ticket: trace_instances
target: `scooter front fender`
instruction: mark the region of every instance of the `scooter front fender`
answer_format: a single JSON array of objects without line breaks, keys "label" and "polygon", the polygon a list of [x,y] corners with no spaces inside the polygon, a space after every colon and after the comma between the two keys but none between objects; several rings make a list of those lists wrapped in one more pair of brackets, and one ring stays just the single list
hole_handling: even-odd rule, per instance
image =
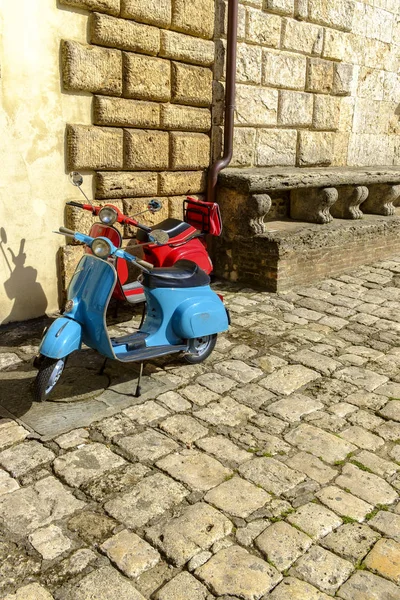
[{"label": "scooter front fender", "polygon": [[45,334],[42,340],[39,350],[40,354],[48,357],[57,359],[62,358],[81,348],[82,329],[79,323],[71,319],[64,317],[60,317],[55,320]]}]

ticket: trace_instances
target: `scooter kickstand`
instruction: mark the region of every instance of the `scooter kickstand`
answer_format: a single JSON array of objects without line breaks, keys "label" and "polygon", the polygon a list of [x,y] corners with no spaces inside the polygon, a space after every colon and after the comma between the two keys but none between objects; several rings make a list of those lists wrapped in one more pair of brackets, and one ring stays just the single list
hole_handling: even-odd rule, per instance
[{"label": "scooter kickstand", "polygon": [[105,358],[101,367],[98,374],[101,376],[102,375],[103,375],[108,359],[109,358]]},{"label": "scooter kickstand", "polygon": [[139,375],[136,388],[135,397],[137,398],[141,396],[141,386],[140,386],[142,374],[143,372],[143,363],[144,362],[140,363],[140,368]]}]

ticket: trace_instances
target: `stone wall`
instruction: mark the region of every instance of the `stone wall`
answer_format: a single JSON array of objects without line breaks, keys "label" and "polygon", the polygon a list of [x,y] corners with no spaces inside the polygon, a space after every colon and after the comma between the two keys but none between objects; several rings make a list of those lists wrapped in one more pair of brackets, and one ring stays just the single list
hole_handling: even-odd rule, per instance
[{"label": "stone wall", "polygon": [[73,92],[92,92],[93,126],[70,123],[67,127],[67,169],[96,170],[95,197],[103,199],[122,199],[124,209],[142,208],[150,197],[163,197],[170,214],[180,211],[184,193],[203,193],[205,186],[204,170],[209,166],[214,43],[214,0],[195,2],[184,0],[156,0],[150,3],[146,0],[60,0],[61,5],[89,9],[89,43],[64,40],[62,46],[62,76],[65,90]]},{"label": "stone wall", "polygon": [[[398,73],[400,50],[400,2],[395,0],[246,0],[240,3],[234,160],[231,166],[241,167],[296,166],[347,166],[400,165],[399,121],[400,81]],[[215,94],[217,106],[222,97],[227,0],[220,0],[217,23],[217,54]],[[218,157],[221,149],[222,110],[214,112],[214,157]]]}]

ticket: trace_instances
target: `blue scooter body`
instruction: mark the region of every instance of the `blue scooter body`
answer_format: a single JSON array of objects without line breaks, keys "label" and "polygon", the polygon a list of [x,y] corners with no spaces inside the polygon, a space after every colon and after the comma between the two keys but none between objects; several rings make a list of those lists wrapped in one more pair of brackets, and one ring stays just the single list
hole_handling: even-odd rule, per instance
[{"label": "blue scooter body", "polygon": [[73,351],[79,349],[82,342],[107,357],[125,362],[140,360],[187,349],[189,339],[215,334],[228,329],[229,324],[226,310],[221,300],[211,289],[209,285],[190,288],[144,288],[147,304],[147,314],[140,331],[128,336],[111,340],[107,332],[105,316],[108,304],[118,275],[111,263],[88,254],[80,260],[68,289],[68,300],[74,301],[72,310],[55,321],[46,333],[40,347],[40,353],[51,358],[63,358]]}]

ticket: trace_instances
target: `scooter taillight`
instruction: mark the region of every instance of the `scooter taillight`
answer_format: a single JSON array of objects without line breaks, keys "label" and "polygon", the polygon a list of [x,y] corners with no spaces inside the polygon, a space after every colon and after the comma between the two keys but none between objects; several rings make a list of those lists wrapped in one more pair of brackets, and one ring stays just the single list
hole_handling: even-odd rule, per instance
[{"label": "scooter taillight", "polygon": [[224,302],[224,298],[221,294],[217,293],[217,295],[220,299],[223,303]]}]

